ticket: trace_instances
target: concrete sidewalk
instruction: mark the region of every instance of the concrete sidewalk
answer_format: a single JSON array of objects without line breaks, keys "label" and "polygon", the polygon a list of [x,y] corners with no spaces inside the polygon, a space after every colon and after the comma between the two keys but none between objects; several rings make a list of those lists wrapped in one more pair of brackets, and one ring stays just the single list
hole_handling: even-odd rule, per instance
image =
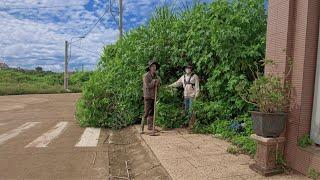
[{"label": "concrete sidewalk", "polygon": [[[194,180],[231,179],[239,180],[244,179],[248,180],[249,179],[255,180],[260,179],[270,179],[274,180],[281,179],[294,179],[296,180],[307,179],[306,177],[299,175],[279,175],[266,178],[256,173],[249,168],[250,164],[254,163],[253,159],[246,155],[234,155],[227,153],[227,149],[231,144],[225,141],[215,138],[210,135],[192,134],[188,134],[186,130],[178,129],[177,130],[167,131],[162,131],[159,136],[151,136],[143,134],[141,137],[150,148],[163,166],[174,180]],[[137,130],[141,130],[139,126],[136,126]]]}]

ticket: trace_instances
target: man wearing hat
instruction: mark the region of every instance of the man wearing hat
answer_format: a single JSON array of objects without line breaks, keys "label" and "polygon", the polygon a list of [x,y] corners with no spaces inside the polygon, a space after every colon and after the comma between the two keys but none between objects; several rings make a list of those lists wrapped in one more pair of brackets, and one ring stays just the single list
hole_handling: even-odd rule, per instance
[{"label": "man wearing hat", "polygon": [[160,78],[156,73],[160,66],[154,59],[150,61],[149,61],[147,69],[146,67],[147,74],[146,72],[143,76],[143,86],[144,106],[144,115],[141,122],[141,133],[145,132],[144,131],[144,122],[147,118],[148,130],[152,130],[153,118],[154,113],[154,109],[155,103],[154,105],[155,98],[155,94],[156,86],[158,86],[160,82]]},{"label": "man wearing hat", "polygon": [[185,74],[179,78],[176,82],[168,86],[169,87],[176,87],[183,86],[184,90],[184,102],[185,112],[187,119],[184,123],[184,124],[186,127],[189,122],[191,114],[192,104],[193,100],[198,96],[200,90],[199,87],[199,79],[197,75],[193,73],[193,67],[191,63],[188,64],[184,66]]}]

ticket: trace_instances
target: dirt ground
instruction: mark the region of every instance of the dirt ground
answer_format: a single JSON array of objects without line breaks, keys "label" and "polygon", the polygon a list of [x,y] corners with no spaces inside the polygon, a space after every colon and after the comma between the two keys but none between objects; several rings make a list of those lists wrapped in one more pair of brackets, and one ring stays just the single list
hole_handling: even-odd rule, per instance
[{"label": "dirt ground", "polygon": [[[130,178],[138,180],[152,180],[150,179],[159,180],[166,180],[171,179],[169,175],[150,150],[149,148],[140,137],[137,131],[134,127],[129,127],[124,129],[110,132],[109,141],[109,159],[110,167],[109,171],[111,179],[118,179],[113,177],[126,177],[130,176]],[[129,163],[126,167],[126,160]]]}]

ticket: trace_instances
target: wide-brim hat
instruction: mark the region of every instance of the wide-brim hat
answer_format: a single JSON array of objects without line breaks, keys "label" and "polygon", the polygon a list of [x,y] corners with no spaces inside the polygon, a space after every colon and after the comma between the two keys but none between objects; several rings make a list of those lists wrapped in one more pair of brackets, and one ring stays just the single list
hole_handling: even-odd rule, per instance
[{"label": "wide-brim hat", "polygon": [[187,65],[186,63],[183,67],[184,69],[189,68],[193,69],[193,64],[189,63]]},{"label": "wide-brim hat", "polygon": [[149,71],[149,69],[154,63],[156,66],[157,71],[160,67],[160,64],[154,60],[152,60],[148,62],[148,66],[146,67],[146,71]]}]

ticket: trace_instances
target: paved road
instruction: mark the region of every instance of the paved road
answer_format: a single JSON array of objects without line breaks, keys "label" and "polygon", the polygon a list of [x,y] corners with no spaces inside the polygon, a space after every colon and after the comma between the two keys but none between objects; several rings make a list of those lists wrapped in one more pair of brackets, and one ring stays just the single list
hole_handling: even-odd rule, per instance
[{"label": "paved road", "polygon": [[32,95],[10,96],[0,96],[0,179],[106,179],[108,172],[108,147],[103,143],[107,135],[106,129],[84,128],[80,128],[77,123],[74,117],[76,100],[80,97],[80,94],[54,94],[52,95]]}]

